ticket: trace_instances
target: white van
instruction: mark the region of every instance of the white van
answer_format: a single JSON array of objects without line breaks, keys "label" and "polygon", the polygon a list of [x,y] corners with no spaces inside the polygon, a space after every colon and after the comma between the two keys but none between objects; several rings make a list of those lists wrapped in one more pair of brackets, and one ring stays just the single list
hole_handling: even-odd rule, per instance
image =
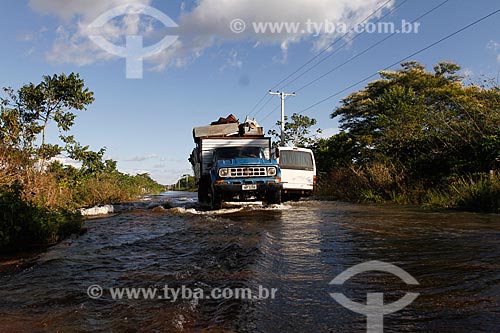
[{"label": "white van", "polygon": [[277,160],[281,170],[281,181],[283,185],[282,196],[283,200],[290,199],[298,199],[303,196],[308,196],[312,195],[316,180],[316,168],[314,156],[312,150],[304,148],[288,147],[279,147],[274,150],[273,157]]}]

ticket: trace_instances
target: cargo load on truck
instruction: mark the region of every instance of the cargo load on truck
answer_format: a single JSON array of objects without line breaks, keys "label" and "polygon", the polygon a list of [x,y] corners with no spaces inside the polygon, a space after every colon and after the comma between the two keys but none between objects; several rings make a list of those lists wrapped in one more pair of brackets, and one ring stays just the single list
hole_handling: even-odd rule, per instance
[{"label": "cargo load on truck", "polygon": [[241,124],[232,114],[225,118],[220,118],[209,126],[194,127],[193,132],[193,138],[196,146],[193,150],[189,158],[193,168],[198,189],[198,195],[199,203],[208,205],[213,209],[219,209],[224,201],[238,201],[261,200],[268,204],[280,203],[282,186],[280,180],[281,172],[277,163],[271,156],[271,139],[264,136],[263,128],[254,120],[247,119]]}]

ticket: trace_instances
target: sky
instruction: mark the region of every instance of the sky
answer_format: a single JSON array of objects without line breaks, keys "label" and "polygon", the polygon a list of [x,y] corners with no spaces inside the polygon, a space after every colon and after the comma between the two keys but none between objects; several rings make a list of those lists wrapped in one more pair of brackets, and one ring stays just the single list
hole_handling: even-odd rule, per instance
[{"label": "sky", "polygon": [[[290,1],[266,0],[200,0],[194,1],[166,0],[3,0],[0,15],[0,28],[2,32],[2,50],[0,54],[0,86],[17,89],[30,82],[39,83],[44,75],[79,73],[96,99],[85,111],[75,111],[78,117],[71,132],[79,142],[95,150],[106,147],[106,157],[117,161],[119,170],[131,174],[147,172],[160,183],[172,184],[183,174],[193,172],[187,159],[193,147],[192,129],[231,114],[243,121],[247,115],[256,118],[266,131],[272,128],[280,117],[280,97],[267,94],[270,89],[296,93],[295,97],[286,98],[286,115],[297,112],[316,119],[326,138],[338,131],[338,121],[329,117],[342,99],[378,77],[373,75],[386,68],[397,70],[398,66],[389,67],[500,8],[498,0],[296,0]],[[468,83],[480,82],[484,77],[498,80],[500,72],[500,13],[498,13],[410,58],[424,64],[430,71],[440,60],[459,63]],[[52,143],[58,143],[58,130],[52,125],[47,138]],[[383,28],[393,25],[395,33]]]}]

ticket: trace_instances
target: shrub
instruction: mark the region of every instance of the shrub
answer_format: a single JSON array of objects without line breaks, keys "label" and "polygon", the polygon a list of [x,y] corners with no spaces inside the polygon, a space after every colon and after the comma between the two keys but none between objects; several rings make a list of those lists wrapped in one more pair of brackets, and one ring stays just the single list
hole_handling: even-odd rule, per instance
[{"label": "shrub", "polygon": [[82,220],[79,214],[61,210],[51,210],[45,207],[41,207],[23,198],[23,188],[17,182],[11,186],[2,186],[0,189],[0,247],[3,251],[20,249],[50,245],[74,233],[80,232],[82,224]]},{"label": "shrub", "polygon": [[453,202],[456,207],[471,211],[492,212],[498,213],[500,206],[500,177],[496,176],[491,178],[484,174],[477,177],[467,176],[469,177],[461,177],[454,181],[450,186],[450,191]]}]

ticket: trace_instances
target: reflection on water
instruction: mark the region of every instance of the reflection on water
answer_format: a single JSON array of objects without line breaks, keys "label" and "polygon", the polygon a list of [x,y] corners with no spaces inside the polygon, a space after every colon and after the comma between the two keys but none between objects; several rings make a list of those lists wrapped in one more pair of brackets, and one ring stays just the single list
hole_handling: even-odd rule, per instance
[{"label": "reflection on water", "polygon": [[[408,209],[366,206],[314,201],[301,202],[266,208],[259,206],[233,207],[216,212],[202,212],[194,209],[193,194],[175,194],[169,198],[182,207],[169,210],[137,209],[111,217],[87,221],[88,232],[79,238],[65,241],[42,254],[19,263],[17,268],[11,265],[0,265],[0,331],[79,331],[234,332],[366,332],[366,318],[341,307],[328,294],[340,291],[357,302],[366,301],[366,292],[384,292],[385,303],[393,302],[408,292],[418,292],[421,296],[408,307],[384,318],[385,332],[450,332],[497,331],[500,324],[500,220],[499,216],[450,212],[441,213]],[[278,289],[277,298],[264,300],[179,300],[172,302],[161,300],[112,300],[109,296],[94,301],[86,295],[87,286],[98,284],[104,287],[176,287],[203,288],[246,287],[256,290],[261,286]],[[391,275],[379,273],[363,273],[341,286],[328,285],[330,281],[344,269],[369,260],[380,260],[396,264],[419,280],[420,286],[408,286]]]}]

